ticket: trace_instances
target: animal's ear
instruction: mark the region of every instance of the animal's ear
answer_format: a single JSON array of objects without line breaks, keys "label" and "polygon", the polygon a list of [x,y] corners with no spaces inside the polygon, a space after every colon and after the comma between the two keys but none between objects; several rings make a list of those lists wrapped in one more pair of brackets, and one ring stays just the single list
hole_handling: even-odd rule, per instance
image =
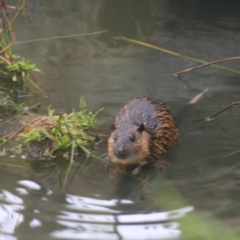
[{"label": "animal's ear", "polygon": [[141,133],[145,130],[145,127],[143,123],[138,127],[137,131]]},{"label": "animal's ear", "polygon": [[116,131],[116,127],[115,124],[111,124],[110,127],[110,129],[114,131],[115,129]]}]

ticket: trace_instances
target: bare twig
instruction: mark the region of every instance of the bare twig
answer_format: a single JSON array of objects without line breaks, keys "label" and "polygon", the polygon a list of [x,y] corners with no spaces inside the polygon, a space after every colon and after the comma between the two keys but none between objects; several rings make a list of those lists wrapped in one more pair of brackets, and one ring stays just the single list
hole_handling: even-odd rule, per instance
[{"label": "bare twig", "polygon": [[205,90],[196,96],[192,99],[191,100],[188,104],[194,104],[207,92],[209,88],[206,88]]},{"label": "bare twig", "polygon": [[229,105],[218,111],[211,115],[206,118],[206,119],[210,119],[216,116],[222,112],[223,112],[229,108],[235,105],[240,105],[240,102],[234,102]]},{"label": "bare twig", "polygon": [[45,38],[36,39],[23,41],[19,42],[15,42],[15,44],[21,44],[35,42],[43,41],[56,40],[68,38],[78,37],[85,36],[94,35],[101,34],[107,32],[108,32],[108,30],[105,30],[101,31],[87,33],[77,34],[64,36],[60,36]]},{"label": "bare twig", "polygon": [[26,127],[31,124],[32,124],[42,118],[40,117],[38,117],[34,119],[25,124],[26,123],[21,123],[24,124],[23,126],[13,131],[8,134],[1,137],[0,136],[0,140],[6,138],[9,140],[10,139],[14,137]]},{"label": "bare twig", "polygon": [[45,95],[45,92],[37,85],[36,80],[32,73],[30,73],[29,76],[29,80],[33,86],[37,89],[44,95]]},{"label": "bare twig", "polygon": [[238,60],[240,59],[240,56],[235,56],[237,57],[232,57],[218,60],[207,63],[191,68],[186,69],[182,71],[172,74],[177,77],[181,74],[191,72],[191,71],[199,69],[205,67],[218,63],[225,61]]},{"label": "bare twig", "polygon": [[[10,46],[15,42],[11,43],[7,46],[5,48],[1,49],[0,54],[10,47]],[[11,64],[11,62],[10,62],[6,59],[5,58],[1,58],[1,59],[9,64]]]},{"label": "bare twig", "polygon": [[176,113],[178,114],[175,114],[175,118],[177,121],[179,125],[180,123],[190,110],[192,107],[192,105],[199,101],[202,96],[208,91],[208,88],[206,88],[206,89],[197,95],[192,99],[188,102],[188,104],[181,108],[181,110]]},{"label": "bare twig", "polygon": [[0,59],[1,59],[5,62],[10,65],[12,63],[9,61],[5,58],[1,56],[0,55]]},{"label": "bare twig", "polygon": [[11,34],[13,42],[14,41],[16,40],[16,38],[15,34],[12,28],[12,25],[10,21],[8,16],[9,16],[7,9],[7,7],[4,0],[0,0],[0,7],[2,11],[4,18],[7,23],[7,25]]},{"label": "bare twig", "polygon": [[[162,48],[159,47],[148,43],[137,40],[132,39],[121,36],[113,38],[116,40],[120,40],[136,44],[140,45],[157,50],[165,53],[173,55],[179,57],[204,64],[209,64],[209,63],[200,59],[195,58],[185,55],[172,51]],[[240,71],[235,70],[230,68],[226,68],[226,67],[214,64],[214,68],[215,67],[228,71],[233,72],[239,74],[240,74]],[[173,75],[176,76],[176,74]]]},{"label": "bare twig", "polygon": [[[214,180],[221,177],[221,178],[233,170],[239,167],[240,163],[240,162],[236,164],[228,169],[222,173],[214,177]],[[229,156],[240,152],[240,150],[239,150],[237,151],[236,151],[232,153],[229,154]],[[228,156],[224,156],[223,158],[227,157]]]},{"label": "bare twig", "polygon": [[199,119],[193,121],[195,122],[200,121],[206,120],[204,121],[209,121],[213,120],[214,117],[223,112],[231,107],[236,105],[240,105],[240,102],[234,102],[232,103],[220,110],[207,117],[203,119]]},{"label": "bare twig", "polygon": [[17,165],[10,164],[0,163],[0,165],[11,167],[21,168],[25,169],[25,167]]}]

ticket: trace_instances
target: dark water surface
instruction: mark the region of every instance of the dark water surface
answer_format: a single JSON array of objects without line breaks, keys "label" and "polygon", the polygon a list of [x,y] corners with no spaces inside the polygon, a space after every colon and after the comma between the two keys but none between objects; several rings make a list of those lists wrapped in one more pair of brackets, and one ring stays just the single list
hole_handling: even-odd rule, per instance
[{"label": "dark water surface", "polygon": [[[166,155],[172,166],[163,173],[150,168],[137,179],[130,176],[112,177],[104,163],[95,161],[86,169],[74,169],[65,194],[61,191],[64,180],[64,174],[47,176],[11,166],[24,163],[24,159],[1,157],[1,162],[9,165],[0,165],[0,239],[165,239],[180,239],[182,229],[178,222],[178,218],[189,215],[195,208],[207,221],[208,216],[215,216],[219,221],[219,225],[209,226],[214,229],[224,228],[233,229],[240,224],[239,216],[240,204],[239,138],[240,134],[239,108],[235,107],[217,116],[214,121],[192,121],[208,116],[233,102],[240,101],[240,73],[225,70],[211,66],[182,75],[180,80],[172,75],[177,72],[198,65],[199,63],[141,46],[113,40],[112,38],[120,35],[146,42],[188,56],[206,61],[210,61],[239,55],[240,27],[240,1],[216,1],[194,0],[174,1],[170,0],[148,1],[135,0],[123,1],[86,0],[72,1],[44,0],[40,1],[30,1],[28,7],[29,21],[19,17],[14,24],[18,42],[36,39],[70,35],[108,30],[107,33],[95,35],[15,44],[14,50],[20,55],[32,60],[44,74],[35,74],[38,83],[49,98],[43,98],[41,111],[45,114],[47,106],[51,104],[60,112],[68,112],[78,107],[80,96],[85,95],[89,109],[94,111],[104,106],[104,112],[99,115],[98,130],[106,136],[110,133],[109,127],[119,109],[132,98],[143,95],[154,97],[163,100],[174,115],[192,98],[207,88],[209,89],[202,99],[192,107],[180,124],[181,139],[175,148]],[[103,156],[106,155],[106,137],[102,136],[102,142],[95,146],[96,152]],[[239,60],[220,63],[220,65],[240,72]],[[183,81],[189,82],[190,87],[186,88]],[[171,190],[178,194],[171,195]]]}]

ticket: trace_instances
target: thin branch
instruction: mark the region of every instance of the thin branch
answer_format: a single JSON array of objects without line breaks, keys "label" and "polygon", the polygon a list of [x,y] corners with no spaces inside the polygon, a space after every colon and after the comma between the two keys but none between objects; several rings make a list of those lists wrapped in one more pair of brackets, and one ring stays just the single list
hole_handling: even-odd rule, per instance
[{"label": "thin branch", "polygon": [[21,44],[34,42],[43,41],[51,40],[62,39],[76,37],[85,36],[94,35],[101,34],[107,32],[108,32],[108,30],[105,30],[101,31],[89,33],[77,34],[74,35],[60,36],[45,38],[36,39],[24,41],[18,42],[13,43],[15,44]]},{"label": "thin branch", "polygon": [[37,89],[44,95],[45,95],[45,92],[37,85],[36,80],[32,73],[30,72],[29,76],[29,80],[32,85]]},{"label": "thin branch", "polygon": [[216,112],[206,118],[206,119],[210,119],[214,117],[223,112],[229,108],[235,105],[240,105],[240,102],[235,102],[231,103],[231,104]]},{"label": "thin branch", "polygon": [[16,37],[12,28],[12,25],[10,21],[9,20],[8,14],[7,7],[4,1],[5,0],[0,0],[0,7],[1,7],[4,18],[7,23],[7,25],[11,34],[13,41],[17,40],[16,39]]},{"label": "thin branch", "polygon": [[[136,44],[140,45],[157,50],[165,53],[173,55],[179,57],[187,59],[193,61],[201,63],[205,65],[210,63],[196,58],[195,58],[185,55],[172,51],[162,48],[159,47],[148,43],[137,40],[132,39],[121,36],[113,38],[116,40],[120,40]],[[235,70],[233,69],[227,68],[223,66],[213,64],[215,65],[212,66],[228,71],[233,72],[239,74],[240,74],[240,71]],[[175,72],[174,76],[177,76]]]},{"label": "thin branch", "polygon": [[240,59],[240,56],[235,56],[237,57],[232,57],[218,60],[214,61],[201,65],[191,68],[186,69],[179,72],[172,74],[176,77],[177,77],[181,74],[191,72],[191,71],[199,69],[205,67],[218,63],[225,61],[238,60]]},{"label": "thin branch", "polygon": [[25,167],[17,165],[10,164],[0,163],[0,165],[12,167],[21,168],[25,169]]},{"label": "thin branch", "polygon": [[220,110],[207,117],[203,119],[198,119],[193,121],[193,122],[204,121],[202,120],[208,121],[212,121],[214,117],[223,112],[231,107],[236,105],[240,105],[240,102],[234,102],[232,103]]},{"label": "thin branch", "polygon": [[198,102],[199,99],[207,92],[209,88],[206,88],[205,90],[197,95],[192,99],[190,100],[188,104],[196,104],[194,103]]},{"label": "thin branch", "polygon": [[10,139],[14,137],[26,127],[31,124],[39,120],[40,119],[42,118],[40,117],[38,117],[30,121],[26,124],[25,124],[21,127],[13,131],[8,134],[1,137],[0,136],[0,140],[6,138],[9,140]]},{"label": "thin branch", "polygon": [[[6,50],[10,47],[12,47],[10,46],[14,43],[10,43],[9,45],[2,49],[1,49],[0,53],[4,52]],[[9,60],[1,56],[0,57],[4,62],[5,62],[10,65],[13,64],[9,61],[7,61]]]},{"label": "thin branch", "polygon": [[11,65],[12,63],[5,58],[1,56],[0,55],[0,59],[1,59],[8,64]]}]

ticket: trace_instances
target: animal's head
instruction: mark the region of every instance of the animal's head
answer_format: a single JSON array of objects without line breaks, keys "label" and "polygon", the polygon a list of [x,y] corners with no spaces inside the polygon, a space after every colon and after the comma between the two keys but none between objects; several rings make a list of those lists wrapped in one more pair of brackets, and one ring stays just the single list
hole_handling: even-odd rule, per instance
[{"label": "animal's head", "polygon": [[144,124],[130,123],[121,123],[120,125],[115,127],[114,131],[111,134],[108,140],[108,153],[112,161],[117,163],[128,164],[139,164],[143,162],[149,154],[149,134],[146,130]]}]

